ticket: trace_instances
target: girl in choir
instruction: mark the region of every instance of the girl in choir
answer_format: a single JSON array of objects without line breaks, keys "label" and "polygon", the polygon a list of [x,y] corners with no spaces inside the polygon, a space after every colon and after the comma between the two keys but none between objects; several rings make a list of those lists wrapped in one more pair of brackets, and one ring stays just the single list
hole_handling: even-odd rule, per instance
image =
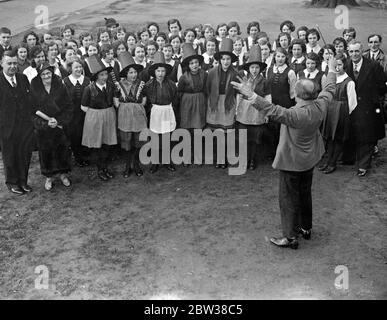
[{"label": "girl in choir", "polygon": [[289,50],[291,53],[290,66],[293,71],[294,69],[294,71],[297,76],[298,73],[306,68],[306,61],[305,57],[306,53],[306,46],[304,41],[299,39],[294,39],[292,42],[290,48],[289,46]]},{"label": "girl in choir", "polygon": [[271,45],[269,41],[263,40],[259,45],[261,49],[262,59],[262,60],[267,66],[266,70],[261,70],[262,73],[265,77],[267,68],[271,67],[274,63],[274,58],[273,60],[274,54],[272,53],[271,46]]},{"label": "girl in choir", "polygon": [[166,33],[162,32],[160,32],[154,37],[156,38],[155,40],[158,45],[159,49],[157,50],[161,51],[168,41],[168,39]]},{"label": "girl in choir", "polygon": [[182,37],[182,33],[181,35],[182,27],[180,21],[177,19],[173,18],[173,19],[168,20],[167,25],[168,25],[169,37],[170,38],[173,36],[179,36],[181,39]]},{"label": "girl in choir", "polygon": [[137,39],[135,33],[131,32],[127,32],[125,36],[125,41],[127,45],[129,53],[130,52],[134,57],[135,46],[136,48]]},{"label": "girl in choir", "polygon": [[93,39],[92,35],[88,32],[82,32],[79,36],[79,40],[80,46],[77,53],[81,57],[85,56],[87,52],[86,49],[93,40]]},{"label": "girl in choir", "polygon": [[112,67],[106,67],[97,54],[86,59],[92,76],[91,79],[92,82],[85,88],[81,102],[81,109],[85,112],[85,116],[82,139],[82,145],[86,147],[90,148],[92,158],[97,167],[97,175],[101,180],[106,181],[113,178],[114,174],[110,171],[108,167],[110,147],[117,144],[116,115],[113,98],[118,98],[120,93],[114,85],[108,80],[109,74],[112,70]]},{"label": "girl in choir", "polygon": [[27,46],[28,50],[30,50],[35,46],[38,44],[38,36],[35,32],[31,31],[30,31],[26,33],[25,32],[23,39],[23,44],[24,42]]},{"label": "girl in choir", "polygon": [[75,33],[75,31],[73,27],[69,25],[65,25],[62,29],[61,33],[63,41],[67,41],[71,40]]},{"label": "girl in choir", "polygon": [[203,65],[203,69],[207,71],[215,66],[215,68],[218,64],[214,57],[215,53],[216,53],[217,41],[215,37],[212,37],[205,40],[205,46],[206,50],[202,56],[203,56],[204,60]]},{"label": "girl in choir", "polygon": [[139,153],[142,145],[139,139],[140,132],[147,128],[147,118],[145,109],[146,101],[143,91],[145,83],[139,79],[139,75],[143,68],[141,65],[136,64],[130,53],[126,52],[119,55],[118,59],[122,68],[120,74],[121,79],[120,84],[120,97],[115,99],[115,105],[118,106],[118,129],[120,137],[121,148],[125,151],[125,169],[123,173],[124,178],[128,178],[131,174],[133,170],[137,176],[143,176],[143,171],[140,165]]},{"label": "girl in choir", "polygon": [[119,66],[118,62],[114,59],[114,54],[113,47],[109,44],[103,44],[101,48],[100,53],[100,57],[102,62],[105,66],[106,67],[112,67],[112,69],[109,73],[109,79],[117,86],[120,79],[119,76]]},{"label": "girl in choir", "polygon": [[325,79],[326,78],[324,72],[320,71],[318,67],[320,63],[320,57],[316,54],[313,52],[311,52],[307,54],[306,59],[306,68],[298,73],[298,79],[304,79],[306,78],[312,80],[315,84],[315,89],[317,93],[318,93],[322,90]]},{"label": "girl in choir", "polygon": [[[203,129],[206,124],[206,100],[205,89],[207,77],[207,73],[202,69],[200,67],[203,62],[203,57],[197,54],[192,45],[192,44],[185,43],[182,48],[183,54],[182,66],[183,74],[180,78],[178,84],[178,89],[180,100],[180,127],[186,129],[190,130],[191,136],[191,141],[193,141],[193,129]],[[187,165],[191,163],[191,159],[185,159],[183,164]]]},{"label": "girl in choir", "polygon": [[239,24],[235,21],[232,21],[228,23],[227,28],[227,36],[234,41],[235,41],[236,37],[240,36],[241,33]]},{"label": "girl in choir", "polygon": [[[83,56],[83,61],[85,62],[85,60],[93,55],[99,55],[99,51],[100,49],[98,45],[96,43],[92,42],[86,47],[86,54],[87,55]],[[91,78],[91,73],[89,69],[88,64],[86,63],[84,63],[84,73],[86,77]]]},{"label": "girl in choir", "polygon": [[28,52],[27,45],[23,43],[22,43],[15,47],[15,48],[17,55],[18,64],[17,67],[17,72],[19,73],[23,73],[25,69],[29,67],[31,65],[30,64],[27,57],[28,57]]},{"label": "girl in choir", "polygon": [[46,177],[45,188],[48,191],[52,189],[54,177],[58,174],[63,185],[67,187],[71,185],[68,174],[71,170],[71,157],[70,144],[66,132],[72,116],[72,106],[71,101],[65,86],[59,77],[54,74],[53,68],[47,61],[38,66],[38,75],[31,81],[31,92],[34,103],[35,114],[33,120],[38,144],[39,154],[39,160],[42,174]]},{"label": "girl in choir", "polygon": [[[223,38],[219,51],[215,53],[214,57],[219,63],[218,67],[213,68],[209,71],[206,86],[206,93],[208,97],[208,105],[206,119],[209,128],[213,130],[217,129],[221,129],[225,131],[229,129],[234,129],[236,105],[236,95],[237,93],[230,84],[230,82],[237,78],[237,71],[233,68],[232,63],[236,62],[237,58],[233,53],[233,43],[231,39],[227,38]],[[226,159],[220,159],[216,157],[216,161],[215,164],[216,168],[227,168],[228,164]],[[228,155],[226,151],[224,155]]]},{"label": "girl in choir", "polygon": [[[163,134],[168,135],[176,129],[176,119],[178,99],[176,86],[174,82],[167,77],[173,69],[170,65],[165,63],[163,52],[156,52],[154,62],[149,68],[149,73],[153,78],[147,82],[144,88],[144,91],[148,101],[151,106],[149,129],[154,133],[158,134],[159,138],[159,161],[152,163],[150,170],[151,173],[155,173],[159,168],[159,163],[163,161],[163,157],[162,136]],[[167,160],[166,166],[169,171],[175,171],[176,169],[169,156]]]},{"label": "girl in choir", "polygon": [[77,58],[75,58],[72,62],[68,63],[68,66],[71,71],[71,74],[63,80],[72,102],[73,110],[72,118],[68,126],[68,133],[71,143],[71,148],[75,160],[75,164],[79,167],[89,166],[88,158],[89,154],[88,149],[82,145],[82,136],[85,118],[85,114],[81,109],[81,102],[83,93],[85,89],[90,83],[90,78],[83,76],[84,62]]},{"label": "girl in choir", "polygon": [[71,69],[69,68],[69,64],[74,61],[78,57],[75,52],[74,49],[70,48],[66,48],[61,54],[61,57],[63,62],[60,66],[59,69],[61,76],[60,75],[61,79],[62,79],[66,78],[70,73],[71,75]]},{"label": "girl in choir", "polygon": [[147,62],[148,64],[152,64],[154,60],[154,56],[156,52],[157,52],[159,48],[157,42],[153,40],[149,40],[146,46]]},{"label": "girl in choir", "polygon": [[149,24],[148,22],[147,29],[149,30],[150,34],[150,39],[156,41],[156,36],[159,32],[160,30],[159,25],[155,22],[150,22]]},{"label": "girl in choir", "polygon": [[137,32],[137,37],[139,41],[139,43],[143,45],[145,48],[147,45],[151,35],[149,30],[145,27],[141,29]]},{"label": "girl in choir", "polygon": [[99,40],[98,44],[100,48],[104,45],[110,45],[111,43],[111,35],[110,31],[105,28],[99,28],[98,31],[97,36],[98,42]]},{"label": "girl in choir", "polygon": [[171,44],[167,44],[163,47],[162,51],[164,55],[166,63],[172,66],[172,70],[168,77],[170,79],[174,82],[177,83],[182,73],[179,60],[172,59],[172,54],[173,50]]},{"label": "girl in choir", "polygon": [[183,32],[184,38],[185,43],[189,43],[192,44],[197,54],[201,54],[200,47],[199,45],[195,44],[194,43],[197,35],[195,30],[191,28],[187,28],[189,29],[185,29],[184,34]]},{"label": "girl in choir", "polygon": [[336,55],[336,51],[334,45],[330,44],[325,44],[321,50],[320,49],[319,55],[321,63],[322,64],[318,66],[319,70],[323,72],[325,75],[326,77],[328,74],[328,70],[329,70],[328,66],[328,62],[330,57],[334,57]]},{"label": "girl in choir", "polygon": [[260,31],[260,25],[258,21],[253,21],[249,23],[247,27],[247,32],[248,36],[244,41],[244,46],[246,47],[247,51],[249,51],[253,45],[257,44],[258,38],[258,34]]},{"label": "girl in choir", "polygon": [[227,24],[223,23],[221,23],[217,26],[216,31],[216,38],[219,43],[219,47],[220,46],[220,42],[225,38],[227,37]]},{"label": "girl in choir", "polygon": [[46,57],[43,48],[39,46],[36,46],[31,49],[30,55],[31,53],[31,65],[24,70],[23,74],[27,76],[29,82],[38,75],[37,68],[39,65],[46,61]]},{"label": "girl in choir", "polygon": [[346,58],[347,56],[347,43],[344,38],[340,37],[336,37],[333,42],[336,52],[336,54],[343,54]]},{"label": "girl in choir", "polygon": [[[238,100],[239,102],[237,108],[236,118],[238,129],[247,129],[247,162],[249,170],[254,170],[256,167],[259,148],[262,146],[264,137],[270,137],[270,134],[267,123],[267,119],[252,106],[250,102],[240,95]],[[261,72],[261,71],[266,69],[266,64],[262,62],[261,53],[261,48],[257,45],[251,46],[248,62],[241,67],[247,74],[248,83],[254,91],[255,93],[271,102],[271,99],[267,83]]]},{"label": "girl in choir", "polygon": [[233,66],[238,69],[245,63],[246,59],[246,53],[245,48],[243,45],[243,39],[239,36],[238,36],[234,38],[233,43],[233,51],[234,55],[236,55],[238,59],[234,64],[233,62]]},{"label": "girl in choir", "polygon": [[276,44],[276,47],[281,47],[287,51],[288,52],[289,52],[289,48],[291,41],[291,37],[289,33],[285,32],[281,32],[278,36]]},{"label": "girl in choir", "polygon": [[117,32],[115,36],[114,37],[115,40],[121,41],[125,41],[126,31],[127,30],[123,27],[118,27],[117,30]]},{"label": "girl in choir", "polygon": [[122,53],[128,51],[128,48],[125,42],[121,40],[115,40],[112,45],[113,49],[114,57],[116,58]]},{"label": "girl in choir", "polygon": [[181,55],[182,57],[181,50],[182,40],[180,36],[176,35],[174,35],[170,37],[170,42],[172,46],[173,50],[173,54],[172,58],[177,60],[181,61]]},{"label": "girl in choir", "polygon": [[334,56],[337,62],[336,71],[337,69],[336,90],[335,95],[331,104],[329,104],[326,118],[324,122],[322,132],[327,144],[327,153],[328,155],[326,163],[319,167],[318,169],[324,173],[329,174],[335,171],[338,158],[342,152],[344,143],[348,140],[350,125],[350,115],[357,105],[357,98],[354,81],[349,77],[345,71],[347,58],[341,53]]},{"label": "girl in choir", "polygon": [[203,28],[204,40],[209,40],[207,39],[215,37],[215,31],[213,27],[209,24],[205,24]]},{"label": "girl in choir", "polygon": [[312,52],[312,51],[317,54],[318,54],[321,49],[320,44],[319,46],[318,42],[320,39],[320,35],[317,29],[311,28],[313,29],[309,29],[306,34],[306,38],[307,44],[306,42],[307,53]]},{"label": "girl in choir", "polygon": [[304,26],[302,26],[298,28],[296,32],[297,36],[297,38],[306,42],[306,36],[308,29],[308,27]]},{"label": "girl in choir", "polygon": [[295,31],[295,27],[292,21],[288,20],[284,21],[283,21],[280,26],[280,32],[289,34],[290,37],[292,37],[292,31],[293,33]]}]

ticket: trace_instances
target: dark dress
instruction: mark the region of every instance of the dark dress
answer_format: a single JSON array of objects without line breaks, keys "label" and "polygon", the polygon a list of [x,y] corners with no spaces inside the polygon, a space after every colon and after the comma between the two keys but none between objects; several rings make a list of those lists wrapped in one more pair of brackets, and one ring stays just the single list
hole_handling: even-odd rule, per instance
[{"label": "dark dress", "polygon": [[42,174],[47,177],[51,177],[56,174],[68,173],[71,169],[71,153],[69,140],[66,135],[66,129],[70,123],[72,116],[72,112],[73,108],[72,103],[65,86],[62,82],[59,77],[53,74],[50,93],[47,93],[39,76],[35,77],[31,83],[31,90],[35,112],[40,111],[47,115],[56,119],[58,123],[63,129],[58,127],[52,128],[48,126],[47,121],[34,114],[33,120],[38,143],[40,164]]},{"label": "dark dress", "polygon": [[286,108],[290,108],[291,106],[296,105],[294,99],[291,99],[289,92],[290,86],[288,80],[288,74],[291,69],[289,66],[281,73],[273,73],[273,66],[271,66],[268,71],[267,78],[269,88],[272,96],[272,100],[273,104],[279,105]]},{"label": "dark dress", "polygon": [[[320,93],[322,89],[322,85],[321,84],[322,78],[325,72],[319,71],[315,77],[315,78],[309,80],[312,80],[314,82],[317,89],[318,93]],[[299,79],[306,79],[306,77],[304,72],[303,70],[298,73]]]},{"label": "dark dress", "polygon": [[184,73],[179,80],[178,86],[178,90],[180,98],[180,127],[188,129],[192,128],[203,129],[206,123],[206,100],[205,89],[207,78],[207,72],[200,70],[196,75],[189,72]]},{"label": "dark dress", "polygon": [[296,60],[293,62],[289,64],[290,68],[294,71],[296,75],[300,72],[306,68],[306,59],[304,59],[301,63],[297,63],[297,60]]},{"label": "dark dress", "polygon": [[67,89],[69,95],[71,99],[73,107],[73,114],[70,123],[67,128],[67,132],[71,142],[71,147],[76,162],[81,163],[87,160],[88,154],[88,150],[82,144],[82,137],[84,124],[85,114],[81,109],[81,102],[83,93],[85,89],[90,83],[89,78],[85,77],[82,84],[78,84],[74,85],[67,76],[63,81]]}]

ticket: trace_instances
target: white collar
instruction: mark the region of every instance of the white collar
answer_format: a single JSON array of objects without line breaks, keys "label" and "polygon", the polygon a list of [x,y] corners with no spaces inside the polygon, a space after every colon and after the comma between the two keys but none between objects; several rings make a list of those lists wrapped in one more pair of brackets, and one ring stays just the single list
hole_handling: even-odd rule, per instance
[{"label": "white collar", "polygon": [[76,86],[78,80],[81,85],[82,85],[84,81],[84,75],[82,75],[77,79],[71,74],[72,75],[68,75],[70,76],[68,77],[71,83],[75,86]]},{"label": "white collar", "polygon": [[12,77],[9,76],[4,73],[4,72],[3,70],[3,75],[4,75],[6,79],[10,84],[12,87],[12,79],[16,85],[17,84],[16,79],[16,75],[15,75]]},{"label": "white collar", "polygon": [[373,53],[370,49],[370,58],[374,57],[372,56],[378,57],[378,56],[380,52],[380,48],[378,51],[374,52]]},{"label": "white collar", "polygon": [[275,65],[274,64],[273,71],[275,73],[283,73],[286,68],[288,67],[286,63],[285,64],[279,67],[278,67]]},{"label": "white collar", "polygon": [[347,75],[349,74],[345,73],[341,75],[337,75],[336,82],[337,84],[342,82],[349,76]]},{"label": "white collar", "polygon": [[303,70],[305,71],[303,71],[305,75],[306,78],[308,78],[307,75],[310,74],[310,75],[309,79],[313,79],[315,78],[319,71],[320,70],[316,69],[312,72],[311,73],[307,71],[309,70],[305,69]]},{"label": "white collar", "polygon": [[113,67],[114,65],[114,59],[113,61],[109,63],[107,62],[103,59],[101,59],[103,63],[106,67]]},{"label": "white collar", "polygon": [[361,67],[363,62],[363,58],[361,58],[359,62],[355,63],[352,61],[354,69],[356,66],[358,71],[362,68]]},{"label": "white collar", "polygon": [[106,83],[103,85],[102,86],[96,82],[95,83],[95,84],[102,92],[105,87],[106,90]]},{"label": "white collar", "polygon": [[302,56],[299,58],[292,57],[292,63],[295,63],[300,64],[306,59],[304,58],[306,57]]}]

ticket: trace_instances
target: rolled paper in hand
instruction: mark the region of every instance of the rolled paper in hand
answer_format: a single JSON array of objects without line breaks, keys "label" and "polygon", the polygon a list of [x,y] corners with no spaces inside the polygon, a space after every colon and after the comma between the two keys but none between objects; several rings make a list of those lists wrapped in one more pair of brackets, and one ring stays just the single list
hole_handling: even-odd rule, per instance
[{"label": "rolled paper in hand", "polygon": [[[38,110],[37,112],[36,110],[36,115],[37,115],[43,119],[47,121],[50,121],[51,119],[51,117],[50,117],[44,113]],[[63,129],[63,127],[59,125],[57,125],[58,128]]]}]

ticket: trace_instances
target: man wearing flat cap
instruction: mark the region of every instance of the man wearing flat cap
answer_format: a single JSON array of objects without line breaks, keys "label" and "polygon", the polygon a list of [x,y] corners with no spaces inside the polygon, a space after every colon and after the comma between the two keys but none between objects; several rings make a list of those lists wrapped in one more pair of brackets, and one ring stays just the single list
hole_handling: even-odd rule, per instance
[{"label": "man wearing flat cap", "polygon": [[308,79],[298,80],[295,87],[297,104],[289,109],[273,104],[254,93],[248,85],[246,80],[239,78],[240,82],[231,82],[232,85],[250,100],[253,106],[265,116],[267,116],[272,120],[281,123],[280,138],[272,168],[280,170],[279,177],[279,201],[283,236],[278,238],[270,238],[271,243],[281,247],[298,248],[298,234],[302,235],[304,239],[310,239],[312,226],[312,201],[311,190],[314,166],[319,162],[325,151],[324,144],[319,128],[326,114],[327,106],[332,101],[336,85],[336,62],[332,57],[329,62],[329,71],[325,87],[318,96],[314,83]]}]

